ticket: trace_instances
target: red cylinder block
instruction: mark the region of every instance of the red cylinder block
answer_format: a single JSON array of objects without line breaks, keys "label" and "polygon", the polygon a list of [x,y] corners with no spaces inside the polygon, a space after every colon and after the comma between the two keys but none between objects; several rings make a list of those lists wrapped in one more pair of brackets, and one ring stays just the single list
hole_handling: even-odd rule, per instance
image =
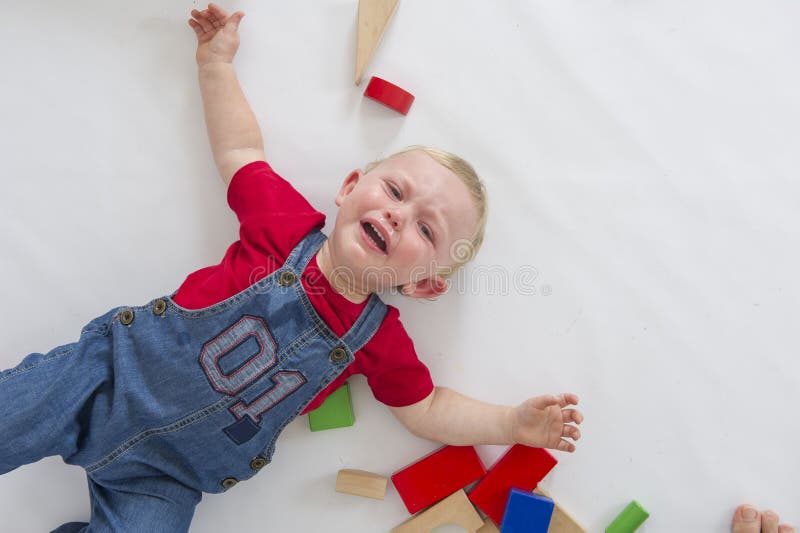
[{"label": "red cylinder block", "polygon": [[406,116],[415,98],[412,94],[397,86],[389,82],[378,77],[372,77],[364,92],[364,96],[371,98]]}]

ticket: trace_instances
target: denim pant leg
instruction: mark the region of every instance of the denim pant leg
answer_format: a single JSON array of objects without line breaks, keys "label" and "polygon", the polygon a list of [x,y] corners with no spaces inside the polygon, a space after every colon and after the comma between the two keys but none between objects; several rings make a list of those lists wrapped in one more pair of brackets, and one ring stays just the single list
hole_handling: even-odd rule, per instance
[{"label": "denim pant leg", "polygon": [[71,522],[62,525],[55,529],[49,533],[85,533],[86,529],[89,524],[85,522]]},{"label": "denim pant leg", "polygon": [[90,363],[86,354],[97,351],[98,347],[91,344],[94,333],[84,333],[78,342],[57,347],[45,354],[37,353],[29,354],[17,367],[0,372],[0,404],[2,411],[0,419],[0,474],[52,455],[60,455],[66,459],[77,451],[79,436],[82,430],[81,412],[91,400],[97,388],[92,382],[103,381],[99,376],[104,370]]},{"label": "denim pant leg", "polygon": [[88,479],[91,501],[91,517],[89,527],[82,533],[179,533],[188,531],[196,506],[202,498],[202,492],[190,488],[167,476],[157,476],[123,480],[110,487],[92,479]]}]

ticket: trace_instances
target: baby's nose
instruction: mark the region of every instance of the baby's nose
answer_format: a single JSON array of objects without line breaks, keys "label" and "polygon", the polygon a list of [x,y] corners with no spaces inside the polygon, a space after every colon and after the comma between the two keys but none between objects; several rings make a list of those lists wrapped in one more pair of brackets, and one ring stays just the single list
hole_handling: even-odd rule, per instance
[{"label": "baby's nose", "polygon": [[401,223],[402,219],[401,215],[397,212],[393,212],[387,209],[384,215],[386,219],[391,225],[395,229],[399,228]]}]

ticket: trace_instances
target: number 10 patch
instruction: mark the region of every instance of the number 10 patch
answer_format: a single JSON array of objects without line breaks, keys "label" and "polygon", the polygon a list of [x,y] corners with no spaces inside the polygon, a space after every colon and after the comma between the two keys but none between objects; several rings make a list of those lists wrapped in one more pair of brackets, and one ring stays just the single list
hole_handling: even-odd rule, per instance
[{"label": "number 10 patch", "polygon": [[[245,315],[234,324],[212,340],[204,344],[199,359],[202,367],[212,387],[219,392],[230,395],[237,395],[246,389],[277,364],[277,346],[265,323],[262,318]],[[262,415],[302,386],[307,381],[304,375],[297,371],[280,371],[270,378],[274,385],[248,404],[241,399],[228,409],[238,420],[223,430],[236,444],[241,444],[251,439],[260,429],[259,423]],[[220,364],[221,359],[250,339],[254,339],[258,347],[258,351],[233,368],[226,371]]]}]

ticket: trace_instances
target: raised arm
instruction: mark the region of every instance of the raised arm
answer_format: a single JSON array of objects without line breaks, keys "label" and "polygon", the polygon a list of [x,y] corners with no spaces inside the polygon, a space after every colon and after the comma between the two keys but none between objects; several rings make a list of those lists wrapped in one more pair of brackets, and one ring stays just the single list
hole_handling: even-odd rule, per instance
[{"label": "raised arm", "polygon": [[236,171],[247,163],[265,158],[260,128],[241,88],[232,62],[239,45],[238,26],[245,13],[237,12],[230,16],[218,6],[212,3],[203,11],[192,10],[189,24],[195,31],[198,41],[196,57],[199,74],[199,79],[209,140],[216,165],[222,179],[228,185]]}]

